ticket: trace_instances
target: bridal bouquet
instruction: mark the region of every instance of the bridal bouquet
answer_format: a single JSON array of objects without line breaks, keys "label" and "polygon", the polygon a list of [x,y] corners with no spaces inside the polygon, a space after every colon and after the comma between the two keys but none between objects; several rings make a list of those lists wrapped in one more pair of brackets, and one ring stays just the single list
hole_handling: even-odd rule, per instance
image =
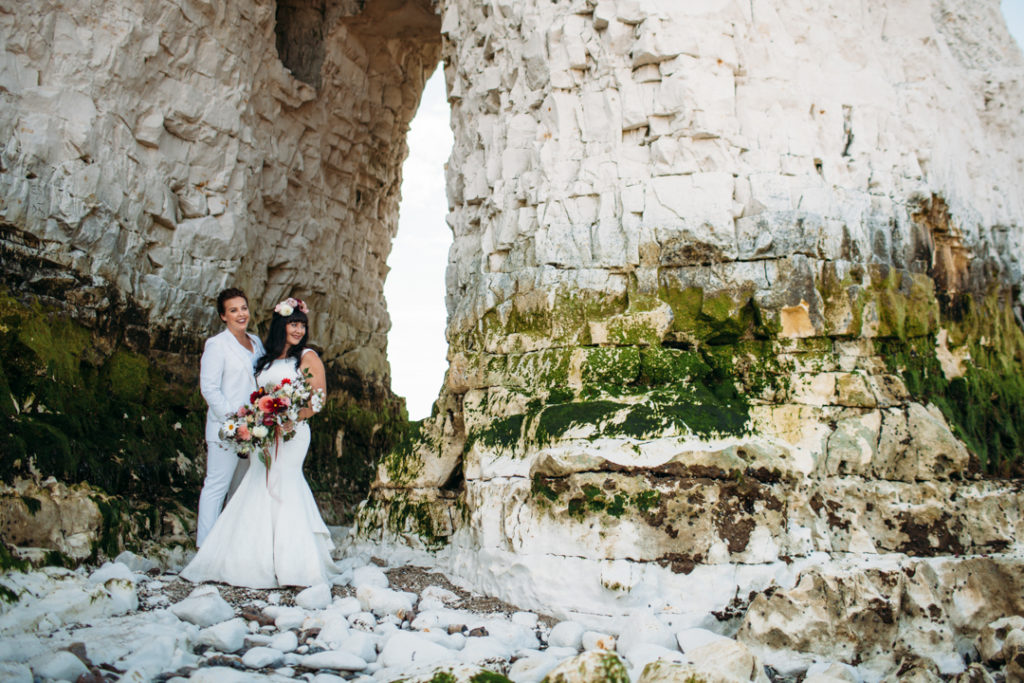
[{"label": "bridal bouquet", "polygon": [[233,447],[240,458],[247,458],[253,453],[258,453],[262,462],[269,469],[272,461],[268,449],[280,438],[285,441],[295,437],[294,429],[284,430],[285,426],[298,421],[298,413],[307,406],[317,413],[322,408],[324,400],[324,390],[311,388],[309,371],[305,369],[303,377],[295,379],[285,378],[277,385],[269,384],[252,393],[249,402],[240,408],[224,422],[219,432],[221,439]]}]

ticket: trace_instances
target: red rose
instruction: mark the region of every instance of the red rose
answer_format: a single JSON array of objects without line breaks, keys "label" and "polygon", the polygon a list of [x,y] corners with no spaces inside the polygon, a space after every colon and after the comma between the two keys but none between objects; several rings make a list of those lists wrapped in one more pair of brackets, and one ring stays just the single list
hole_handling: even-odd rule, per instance
[{"label": "red rose", "polygon": [[262,422],[264,426],[270,427],[274,426],[275,422],[274,417],[268,414],[263,417]]},{"label": "red rose", "polygon": [[291,384],[291,380],[288,378],[283,378],[281,382],[282,385]]}]

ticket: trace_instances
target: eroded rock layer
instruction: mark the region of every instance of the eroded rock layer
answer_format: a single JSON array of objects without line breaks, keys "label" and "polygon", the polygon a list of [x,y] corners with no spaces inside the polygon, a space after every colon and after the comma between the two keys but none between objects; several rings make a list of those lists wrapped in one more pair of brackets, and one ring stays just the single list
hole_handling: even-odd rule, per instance
[{"label": "eroded rock layer", "polygon": [[[1016,545],[1021,529],[1020,449],[1024,409],[1021,263],[1024,227],[1021,181],[1024,58],[1005,27],[997,4],[939,0],[902,5],[777,2],[617,2],[446,2],[443,15],[444,55],[456,136],[448,188],[455,239],[449,271],[449,374],[434,413],[385,459],[362,514],[361,529],[394,533],[412,542],[472,549],[481,558],[460,568],[483,587],[586,611],[582,594],[611,611],[655,604],[680,612],[725,611],[734,593],[795,583],[799,568],[827,557],[925,557],[998,552]],[[643,582],[656,567],[691,580]]]}]

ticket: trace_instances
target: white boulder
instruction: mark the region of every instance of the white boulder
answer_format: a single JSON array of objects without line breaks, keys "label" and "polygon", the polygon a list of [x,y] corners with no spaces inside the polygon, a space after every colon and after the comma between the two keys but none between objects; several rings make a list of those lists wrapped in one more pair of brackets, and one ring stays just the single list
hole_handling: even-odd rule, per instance
[{"label": "white boulder", "polygon": [[298,646],[298,637],[294,631],[288,630],[273,636],[266,646],[284,653],[293,652]]},{"label": "white boulder", "polygon": [[689,662],[686,656],[674,648],[668,648],[650,643],[635,643],[623,655],[629,665],[632,679],[638,679],[647,665],[652,662],[661,661],[685,664]]},{"label": "white boulder", "polygon": [[345,638],[337,649],[351,653],[359,657],[367,663],[371,663],[377,661],[377,644],[380,639],[378,636],[361,631],[351,631],[346,639]]},{"label": "white boulder", "polygon": [[246,622],[240,618],[234,618],[208,627],[201,630],[195,643],[207,645],[221,652],[230,653],[238,651],[244,645],[245,637],[249,634]]},{"label": "white boulder", "polygon": [[467,664],[482,663],[494,659],[509,659],[514,651],[509,646],[508,642],[493,636],[467,638],[458,655],[459,659]]},{"label": "white boulder", "polygon": [[138,573],[145,573],[151,570],[160,567],[158,563],[151,559],[137,555],[129,550],[125,550],[115,558],[114,562],[122,564],[126,566],[132,571]]},{"label": "white boulder", "polygon": [[446,605],[452,605],[460,601],[459,596],[452,591],[435,585],[431,585],[426,587],[420,592],[421,599],[432,599],[437,600]]},{"label": "white boulder", "polygon": [[0,662],[0,680],[10,683],[33,683],[34,679],[33,674],[30,668],[24,664],[13,662]]},{"label": "white boulder", "polygon": [[242,656],[242,662],[247,668],[259,669],[274,666],[280,664],[284,658],[284,653],[271,647],[258,646],[250,649]]},{"label": "white boulder", "polygon": [[366,668],[366,661],[354,654],[343,650],[330,650],[305,656],[300,659],[300,665],[312,669],[329,669],[343,671],[361,671]]},{"label": "white boulder", "polygon": [[364,609],[378,616],[389,615],[394,615],[402,618],[412,612],[417,596],[413,593],[398,591],[369,584],[363,584],[356,589],[356,596]]},{"label": "white boulder", "polygon": [[590,650],[562,662],[548,673],[546,679],[553,683],[595,683],[609,681],[629,681],[628,674],[624,664],[616,653],[599,650]]},{"label": "white boulder", "polygon": [[334,600],[333,608],[344,616],[347,617],[362,611],[362,607],[358,599],[352,596],[348,596]]},{"label": "white boulder", "polygon": [[512,664],[506,676],[515,683],[539,683],[552,670],[558,665],[560,658],[542,652],[518,659]]},{"label": "white boulder", "polygon": [[362,586],[369,585],[384,588],[390,587],[389,581],[383,570],[375,565],[368,565],[351,570],[352,574],[351,585],[357,589]]},{"label": "white boulder", "polygon": [[578,651],[581,647],[583,634],[586,630],[583,625],[572,621],[564,621],[555,625],[550,632],[548,639],[548,644],[553,647],[564,647],[573,648]]},{"label": "white boulder", "polygon": [[[305,610],[300,607],[287,607],[276,607],[273,611],[274,622],[276,627],[281,630],[301,628],[307,617]],[[270,608],[264,611],[269,612]]]},{"label": "white boulder", "polygon": [[34,673],[44,679],[51,679],[59,681],[76,681],[79,676],[90,673],[88,668],[77,656],[67,651],[58,651],[41,658],[34,668]]},{"label": "white boulder", "polygon": [[581,637],[581,643],[584,650],[599,650],[612,651],[616,650],[616,638],[612,635],[596,631],[585,631]]},{"label": "white boulder", "polygon": [[706,629],[698,628],[691,628],[676,633],[676,641],[680,650],[685,653],[689,651],[709,644],[715,642],[732,640],[725,636]]},{"label": "white boulder", "polygon": [[419,665],[426,665],[448,661],[455,659],[453,652],[446,647],[433,641],[419,633],[404,631],[397,631],[388,638],[379,654],[378,661],[384,668],[401,667],[406,667],[414,664]]},{"label": "white boulder", "polygon": [[231,619],[234,615],[234,610],[220,595],[216,588],[212,586],[206,586],[198,589],[185,599],[171,606],[170,611],[180,619],[201,627],[207,627]]},{"label": "white boulder", "polygon": [[627,655],[632,648],[640,644],[648,644],[657,645],[668,650],[677,650],[677,639],[669,627],[652,613],[648,612],[639,612],[631,615],[623,621],[618,639],[617,650]]},{"label": "white boulder", "polygon": [[128,581],[134,584],[137,578],[134,572],[127,566],[119,562],[106,562],[92,573],[89,578],[90,584],[104,584],[110,579],[119,579]]},{"label": "white boulder", "polygon": [[308,587],[296,595],[295,600],[296,605],[303,608],[311,610],[323,609],[327,607],[331,604],[332,599],[330,586],[324,583]]},{"label": "white boulder", "polygon": [[693,648],[685,653],[697,671],[707,678],[715,680],[744,681],[753,681],[757,683],[769,683],[763,664],[744,644],[730,639],[714,641],[700,647]]},{"label": "white boulder", "polygon": [[324,619],[320,632],[317,637],[332,648],[336,647],[345,641],[351,634],[348,621],[341,614],[336,614]]}]

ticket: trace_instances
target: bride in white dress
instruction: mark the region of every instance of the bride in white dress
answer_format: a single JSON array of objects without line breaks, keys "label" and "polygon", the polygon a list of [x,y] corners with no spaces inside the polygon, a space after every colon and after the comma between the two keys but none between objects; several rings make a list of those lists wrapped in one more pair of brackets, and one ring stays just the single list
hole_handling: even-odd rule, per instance
[{"label": "bride in white dress", "polygon": [[[254,588],[272,588],[282,586],[308,586],[329,582],[338,573],[329,553],[334,546],[301,469],[310,443],[310,431],[306,420],[314,414],[313,408],[307,407],[300,411],[293,438],[278,441],[269,472],[259,458],[252,458],[247,473],[195,556],[179,576],[193,582],[214,581]],[[307,348],[307,307],[301,300],[289,299],[276,305],[265,346],[266,353],[256,365],[258,385],[276,384],[286,377],[296,379],[308,369],[312,388],[325,389],[324,365],[314,350]]]}]

